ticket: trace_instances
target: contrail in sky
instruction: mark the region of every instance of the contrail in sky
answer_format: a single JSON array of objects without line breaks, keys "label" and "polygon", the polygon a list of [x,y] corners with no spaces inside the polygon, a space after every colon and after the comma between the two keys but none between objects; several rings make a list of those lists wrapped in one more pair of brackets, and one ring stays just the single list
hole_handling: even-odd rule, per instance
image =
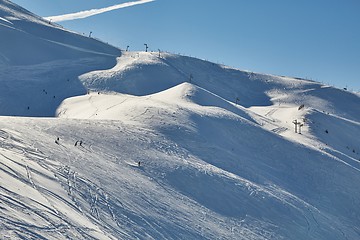
[{"label": "contrail in sky", "polygon": [[50,20],[53,22],[59,22],[72,20],[85,18],[99,14],[122,8],[124,8],[136,5],[143,4],[155,1],[156,0],[138,0],[140,1],[136,1],[119,4],[108,7],[83,11],[67,14],[62,15],[45,17],[45,19]]}]

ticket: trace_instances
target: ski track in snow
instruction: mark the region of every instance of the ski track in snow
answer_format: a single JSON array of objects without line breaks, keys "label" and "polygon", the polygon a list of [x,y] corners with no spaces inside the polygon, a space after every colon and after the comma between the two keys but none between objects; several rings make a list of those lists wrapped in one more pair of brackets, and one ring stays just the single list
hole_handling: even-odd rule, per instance
[{"label": "ski track in snow", "polygon": [[[61,196],[44,188],[40,185],[35,184],[32,177],[33,173],[42,175],[41,170],[32,169],[27,163],[29,161],[33,161],[39,163],[48,158],[47,157],[38,152],[37,149],[27,149],[22,147],[23,142],[13,136],[8,132],[1,130],[1,136],[6,136],[2,141],[2,149],[18,149],[23,151],[21,152],[17,152],[23,159],[21,163],[8,157],[2,153],[0,153],[3,158],[23,168],[26,173],[23,175],[15,169],[9,168],[9,170],[2,168],[0,169],[4,172],[25,184],[29,185],[40,193],[43,198],[47,200],[47,203],[52,207],[47,207],[39,202],[36,202],[49,211],[43,214],[35,208],[28,207],[24,204],[19,204],[21,203],[14,199],[22,199],[22,196],[3,188],[10,196],[1,195],[3,196],[2,200],[7,202],[13,207],[25,209],[43,219],[50,224],[49,226],[39,227],[35,225],[33,226],[28,226],[24,223],[9,221],[5,218],[6,222],[14,226],[27,226],[29,229],[34,228],[35,230],[47,232],[58,232],[62,228],[67,229],[74,228],[73,223],[69,222],[66,216],[61,213],[49,200],[50,197],[54,198],[63,203],[75,211],[82,212],[73,193],[77,187],[77,183],[76,172],[72,172],[68,166],[64,166],[57,170],[42,163],[41,165],[46,168],[46,171],[51,171],[54,175],[57,182],[60,183],[67,192],[71,199],[70,201]],[[48,216],[49,212],[64,223],[58,226]],[[85,238],[91,236],[86,233],[87,230],[76,227],[75,229]],[[42,238],[41,234],[29,233],[32,236]],[[91,200],[95,204],[94,200],[98,197],[96,196]],[[82,180],[85,184],[89,185],[86,180]],[[46,177],[54,179],[53,177],[45,176]],[[14,205],[10,203],[14,201]]]}]

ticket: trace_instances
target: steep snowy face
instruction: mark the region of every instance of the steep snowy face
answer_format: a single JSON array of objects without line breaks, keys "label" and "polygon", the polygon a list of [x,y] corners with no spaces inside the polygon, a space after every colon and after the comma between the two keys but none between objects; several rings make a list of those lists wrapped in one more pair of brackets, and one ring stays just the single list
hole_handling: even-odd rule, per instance
[{"label": "steep snowy face", "polygon": [[65,30],[59,25],[55,25],[6,0],[0,0],[0,32],[1,36],[0,54],[2,61],[12,65],[31,65],[51,61],[62,59],[72,59],[95,56],[93,54],[110,55],[115,56],[120,54],[119,50],[106,44],[100,42],[96,40],[79,35]]},{"label": "steep snowy face", "polygon": [[79,75],[94,70],[111,68],[116,62],[116,57],[121,55],[120,50],[94,39],[85,37],[65,30],[60,25],[54,25],[8,1],[0,0],[0,92],[0,115],[27,116],[54,116],[56,109],[63,100],[69,97],[84,94],[88,92],[78,79]]},{"label": "steep snowy face", "polygon": [[3,21],[16,20],[27,20],[41,24],[47,23],[46,22],[46,21],[25,9],[7,0],[0,0],[0,15],[5,17],[9,20],[5,20]]}]

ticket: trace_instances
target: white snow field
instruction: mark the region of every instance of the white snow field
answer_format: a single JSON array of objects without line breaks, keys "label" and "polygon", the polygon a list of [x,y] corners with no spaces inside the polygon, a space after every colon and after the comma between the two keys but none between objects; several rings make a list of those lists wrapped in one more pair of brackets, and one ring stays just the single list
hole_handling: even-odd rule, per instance
[{"label": "white snow field", "polygon": [[[193,58],[166,53],[140,52],[125,52],[94,39],[79,35],[52,24],[6,0],[0,1],[0,239],[305,239],[360,239],[360,95],[307,80],[247,72]],[[301,134],[294,131],[294,119],[301,123]]]}]

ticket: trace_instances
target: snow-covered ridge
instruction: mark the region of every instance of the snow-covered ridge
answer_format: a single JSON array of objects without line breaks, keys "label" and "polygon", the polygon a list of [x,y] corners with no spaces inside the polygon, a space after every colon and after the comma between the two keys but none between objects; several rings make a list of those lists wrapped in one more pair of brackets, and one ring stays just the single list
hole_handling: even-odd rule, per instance
[{"label": "snow-covered ridge", "polygon": [[[326,86],[313,81],[248,72],[193,58],[166,53],[125,52],[93,39],[72,33],[37,16],[6,0],[0,0],[0,234],[3,239],[324,239],[358,239],[360,235],[360,191],[356,185],[360,180],[360,97],[350,92]],[[294,133],[296,119],[298,133]]]},{"label": "snow-covered ridge", "polygon": [[25,116],[54,116],[57,106],[65,99],[69,97],[83,94],[87,91],[77,77],[84,73],[98,69],[106,69],[112,67],[116,62],[116,57],[121,55],[120,50],[91,38],[85,37],[65,30],[52,24],[16,5],[6,0],[1,0],[0,5],[0,28],[0,88],[2,92],[0,96],[0,115]]}]

